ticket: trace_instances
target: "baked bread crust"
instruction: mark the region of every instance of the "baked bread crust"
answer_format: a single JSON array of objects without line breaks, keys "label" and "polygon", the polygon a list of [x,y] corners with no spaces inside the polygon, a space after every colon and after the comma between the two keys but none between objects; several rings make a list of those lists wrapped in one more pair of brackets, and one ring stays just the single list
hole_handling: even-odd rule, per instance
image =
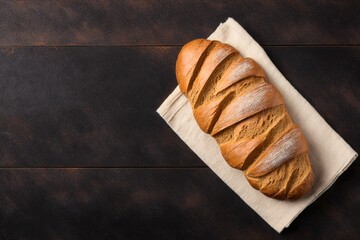
[{"label": "baked bread crust", "polygon": [[184,45],[178,56],[176,64],[176,76],[180,89],[190,102],[196,120],[200,128],[205,132],[212,135],[218,143],[223,156],[230,166],[242,170],[251,186],[268,196],[279,199],[297,199],[309,192],[313,183],[314,175],[308,155],[308,145],[299,127],[293,122],[286,109],[282,96],[274,86],[267,81],[264,71],[255,61],[249,58],[243,58],[237,50],[229,45],[220,42],[203,39],[196,39]]}]

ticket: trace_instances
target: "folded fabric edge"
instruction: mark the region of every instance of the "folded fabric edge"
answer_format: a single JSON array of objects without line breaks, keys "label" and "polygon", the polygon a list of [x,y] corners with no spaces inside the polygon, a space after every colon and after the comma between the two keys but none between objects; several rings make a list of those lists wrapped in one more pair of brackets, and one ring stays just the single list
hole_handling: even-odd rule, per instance
[{"label": "folded fabric edge", "polygon": [[[177,85],[175,89],[172,92],[164,101],[159,107],[156,111],[156,112],[162,116],[164,116],[169,112],[170,108],[178,99],[182,94],[178,85]],[[175,109],[176,111],[182,107],[186,102],[184,102],[180,104],[177,109]]]}]

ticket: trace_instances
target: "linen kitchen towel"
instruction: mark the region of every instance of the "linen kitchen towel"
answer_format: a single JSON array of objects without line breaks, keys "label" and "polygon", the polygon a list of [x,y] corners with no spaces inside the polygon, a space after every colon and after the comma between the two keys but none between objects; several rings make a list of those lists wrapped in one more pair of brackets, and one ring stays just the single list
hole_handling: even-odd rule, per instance
[{"label": "linen kitchen towel", "polygon": [[282,201],[267,197],[250,186],[241,171],[230,167],[223,158],[216,142],[213,138],[200,130],[193,116],[192,109],[186,98],[177,86],[174,90],[157,110],[160,115],[183,141],[234,191],[271,226],[278,232],[289,226],[294,219],[308,206],[333,184],[336,179],[348,168],[358,155],[325,121],[319,114],[297,91],[285,78],[271,61],[261,46],[233,19],[229,18],[226,22],[221,24],[209,37],[210,40],[218,40],[234,47],[245,57],[253,58],[264,70],[269,81],[279,90],[283,97],[288,111],[296,124],[300,125],[309,145],[309,157],[315,174],[314,185],[310,194],[295,201]]}]

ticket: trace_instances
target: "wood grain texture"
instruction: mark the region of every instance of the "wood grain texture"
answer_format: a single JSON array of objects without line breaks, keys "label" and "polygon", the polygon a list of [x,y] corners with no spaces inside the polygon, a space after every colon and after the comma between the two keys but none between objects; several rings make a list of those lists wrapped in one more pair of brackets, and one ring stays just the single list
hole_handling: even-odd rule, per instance
[{"label": "wood grain texture", "polygon": [[[179,47],[83,47],[31,48],[4,48],[0,50],[0,167],[44,167],[109,166],[205,166],[175,134],[158,115],[155,110],[176,86],[174,67]],[[265,49],[275,63],[288,79],[351,146],[359,152],[360,146],[359,131],[360,105],[359,98],[360,86],[358,81],[360,57],[360,48],[300,48],[274,47]]]},{"label": "wood grain texture", "polygon": [[209,169],[43,169],[0,169],[0,239],[7,239],[305,239],[355,239],[360,233],[359,226],[360,218],[355,209],[359,209],[360,203],[359,195],[354,193],[360,191],[358,180],[360,176],[360,168],[352,167],[342,175],[332,188],[301,214],[293,224],[280,235],[275,232]]},{"label": "wood grain texture", "polygon": [[182,165],[203,166],[181,140],[174,135],[155,111],[168,94],[173,90],[176,81],[173,75],[173,68],[178,48],[134,48],[130,47],[118,48],[114,47],[94,48],[78,47],[80,48],[25,48],[3,49],[0,54],[0,127],[1,131],[0,142],[0,166],[73,166],[175,166]]},{"label": "wood grain texture", "polygon": [[39,46],[74,45],[139,44],[183,44],[191,39],[208,36],[218,25],[229,17],[233,17],[243,25],[256,40],[263,44],[271,45],[324,44],[360,44],[360,2],[355,0],[341,1],[313,1],[309,2],[295,1],[213,1],[194,1],[190,0],[178,1],[152,1],[80,0],[42,1],[40,5],[38,0],[21,1],[17,0],[0,0],[0,31],[2,35],[0,39],[0,46],[14,46],[35,45]]}]

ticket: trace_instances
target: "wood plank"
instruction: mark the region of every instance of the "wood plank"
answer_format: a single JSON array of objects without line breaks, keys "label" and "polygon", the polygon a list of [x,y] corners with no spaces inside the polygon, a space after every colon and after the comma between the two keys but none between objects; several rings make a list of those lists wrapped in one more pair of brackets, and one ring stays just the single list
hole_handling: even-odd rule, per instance
[{"label": "wood plank", "polygon": [[0,46],[49,45],[84,45],[129,44],[183,44],[193,38],[206,37],[213,32],[220,22],[224,21],[229,17],[233,17],[242,24],[257,41],[264,45],[332,44],[360,44],[360,2],[355,0],[347,1],[313,1],[309,2],[293,1],[218,1],[214,2],[189,0],[183,1],[120,1],[110,0],[92,1],[48,0],[39,5],[37,0],[21,1],[1,0],[0,19]]},{"label": "wood plank", "polygon": [[360,176],[359,167],[351,167],[322,197],[304,211],[293,224],[280,235],[273,230],[231,190],[207,168],[199,169],[0,169],[0,239],[7,239],[205,239],[242,239],[355,239],[360,234],[359,225],[360,217],[355,210],[360,208],[359,192],[360,186],[357,180]]},{"label": "wood plank", "polygon": [[[0,49],[0,167],[29,167],[126,166],[205,166],[191,150],[176,136],[155,111],[176,85],[174,66],[179,47],[79,47],[41,48],[33,47]],[[356,123],[360,122],[360,104],[359,100],[360,86],[358,81],[360,57],[360,47],[334,48],[318,48],[272,47],[266,49],[273,61],[290,81],[310,102],[330,124],[356,150],[360,150],[359,127]]]}]

